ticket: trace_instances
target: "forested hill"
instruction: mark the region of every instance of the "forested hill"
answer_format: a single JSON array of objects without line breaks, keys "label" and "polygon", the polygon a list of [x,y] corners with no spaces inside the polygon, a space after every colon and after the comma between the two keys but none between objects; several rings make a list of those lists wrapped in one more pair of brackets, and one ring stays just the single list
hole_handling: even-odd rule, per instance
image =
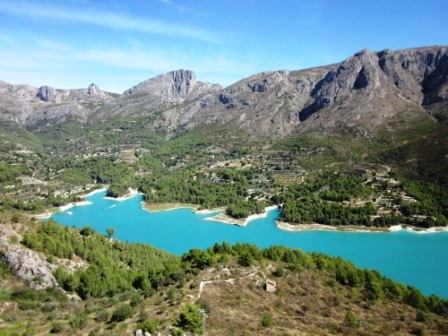
[{"label": "forested hill", "polygon": [[[0,330],[4,335],[23,334],[31,335],[58,334],[133,335],[138,329],[163,335],[181,335],[182,331],[200,334],[202,327],[201,308],[207,315],[205,322],[206,332],[213,335],[224,334],[248,335],[265,333],[295,335],[299,329],[305,335],[333,334],[337,333],[363,335],[404,334],[420,334],[443,335],[448,332],[448,302],[435,296],[426,297],[413,287],[398,284],[374,271],[359,269],[344,260],[315,253],[309,254],[278,246],[260,250],[254,245],[218,243],[204,251],[193,249],[181,257],[176,257],[143,245],[122,243],[94,232],[88,227],[78,230],[51,223],[38,223],[21,218],[15,223],[2,225],[10,228],[2,244],[3,253],[12,249],[26,251],[30,248],[37,252],[53,270],[58,286],[38,291],[30,288],[28,284],[47,285],[38,272],[28,283],[16,278],[2,260],[0,282],[2,290],[0,300],[2,311]],[[266,280],[277,285],[274,293],[266,291]],[[68,268],[71,263],[78,266]]]}]

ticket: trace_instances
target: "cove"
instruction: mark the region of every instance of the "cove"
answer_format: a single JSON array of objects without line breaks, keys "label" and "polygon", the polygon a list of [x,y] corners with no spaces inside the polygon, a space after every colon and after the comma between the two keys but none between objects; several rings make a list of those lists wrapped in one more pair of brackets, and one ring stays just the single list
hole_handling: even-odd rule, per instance
[{"label": "cove", "polygon": [[59,224],[81,228],[88,225],[100,233],[105,234],[107,228],[114,228],[115,238],[123,241],[146,243],[175,254],[180,255],[192,248],[206,249],[216,243],[226,241],[232,244],[237,242],[254,244],[261,248],[278,245],[301,249],[306,252],[319,252],[334,256],[339,256],[354,263],[358,267],[373,269],[394,280],[418,288],[426,295],[435,294],[448,300],[448,287],[445,282],[448,277],[448,263],[444,260],[448,252],[448,232],[436,233],[417,233],[402,231],[378,233],[355,232],[308,231],[296,232],[284,231],[276,227],[275,220],[280,212],[276,209],[269,211],[267,217],[254,220],[244,227],[229,225],[204,219],[215,214],[196,214],[190,209],[185,208],[168,211],[151,213],[141,208],[141,196],[138,195],[124,201],[117,201],[104,198],[106,190],[85,197],[91,204],[75,207],[55,213],[51,217]]}]

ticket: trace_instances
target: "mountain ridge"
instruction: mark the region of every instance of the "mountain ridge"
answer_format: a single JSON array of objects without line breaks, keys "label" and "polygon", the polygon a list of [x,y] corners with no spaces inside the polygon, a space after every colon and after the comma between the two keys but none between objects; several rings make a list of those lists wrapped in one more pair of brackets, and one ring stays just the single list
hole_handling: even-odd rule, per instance
[{"label": "mountain ridge", "polygon": [[81,123],[96,122],[115,116],[128,117],[151,116],[153,130],[162,130],[169,136],[202,124],[227,125],[234,129],[243,129],[252,135],[279,138],[311,130],[330,131],[340,129],[341,125],[354,129],[355,133],[373,135],[386,126],[422,118],[442,117],[447,115],[445,105],[448,100],[448,52],[446,46],[436,46],[391,51],[386,49],[377,53],[365,48],[339,63],[295,71],[282,70],[262,72],[243,79],[223,89],[220,85],[197,81],[194,71],[180,69],[148,79],[125,91],[120,95],[103,92],[94,83],[86,89],[59,90],[46,86],[36,88],[26,85],[15,85],[0,81],[0,120],[11,120],[32,129],[44,129],[68,120],[74,120]]}]

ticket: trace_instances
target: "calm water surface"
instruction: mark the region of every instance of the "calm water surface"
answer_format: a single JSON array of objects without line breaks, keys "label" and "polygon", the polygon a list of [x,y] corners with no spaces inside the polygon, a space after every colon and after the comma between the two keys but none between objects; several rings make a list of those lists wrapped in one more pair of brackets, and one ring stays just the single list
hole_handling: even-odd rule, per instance
[{"label": "calm water surface", "polygon": [[253,220],[245,227],[233,226],[203,219],[214,214],[194,214],[191,209],[179,209],[170,211],[150,213],[141,208],[141,196],[136,196],[125,201],[120,201],[105,199],[105,191],[91,195],[85,199],[93,204],[74,207],[62,212],[55,213],[51,216],[57,223],[80,228],[88,225],[103,234],[107,228],[114,228],[116,238],[123,241],[146,243],[170,252],[180,255],[195,247],[204,249],[224,240],[229,243],[244,242],[254,244],[262,248],[274,245],[283,245],[292,248],[298,248],[308,252],[321,252],[329,255],[342,257],[353,262],[356,266],[378,270],[384,275],[403,283],[415,286],[427,295],[435,294],[448,299],[448,263],[446,259],[448,252],[448,233],[432,233],[420,234],[404,231],[380,233],[310,231],[302,232],[291,232],[278,229],[274,222],[279,213],[277,209],[269,212],[267,218]]}]

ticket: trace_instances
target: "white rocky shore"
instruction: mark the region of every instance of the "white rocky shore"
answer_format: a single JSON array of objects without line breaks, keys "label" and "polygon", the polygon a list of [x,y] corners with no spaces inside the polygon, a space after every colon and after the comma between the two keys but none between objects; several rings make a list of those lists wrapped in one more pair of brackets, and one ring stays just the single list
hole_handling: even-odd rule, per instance
[{"label": "white rocky shore", "polygon": [[221,223],[234,225],[241,226],[245,226],[251,221],[258,219],[267,217],[268,210],[269,211],[277,208],[277,206],[269,206],[271,207],[266,207],[263,213],[259,214],[255,214],[251,215],[244,219],[236,219],[229,216],[223,213],[218,214],[218,215],[211,217],[205,218],[206,220],[213,221],[221,222]]},{"label": "white rocky shore", "polygon": [[104,197],[105,199],[117,201],[125,201],[139,194],[138,190],[136,189],[129,188],[128,190],[128,194],[124,196],[116,198],[110,197]]},{"label": "white rocky shore", "polygon": [[404,225],[397,225],[389,227],[389,231],[391,232],[400,231],[404,230],[416,233],[431,233],[444,232],[448,232],[448,227],[432,227],[428,229],[417,228],[415,227]]},{"label": "white rocky shore", "polygon": [[278,221],[277,219],[276,224],[279,229],[290,231],[333,231],[356,232],[369,232],[373,233],[378,232],[394,232],[403,230],[416,233],[427,233],[448,232],[448,227],[435,227],[427,229],[418,228],[405,225],[396,225],[389,227],[378,227],[356,226],[335,226],[319,224],[312,223],[306,224],[291,224],[286,222]]}]

